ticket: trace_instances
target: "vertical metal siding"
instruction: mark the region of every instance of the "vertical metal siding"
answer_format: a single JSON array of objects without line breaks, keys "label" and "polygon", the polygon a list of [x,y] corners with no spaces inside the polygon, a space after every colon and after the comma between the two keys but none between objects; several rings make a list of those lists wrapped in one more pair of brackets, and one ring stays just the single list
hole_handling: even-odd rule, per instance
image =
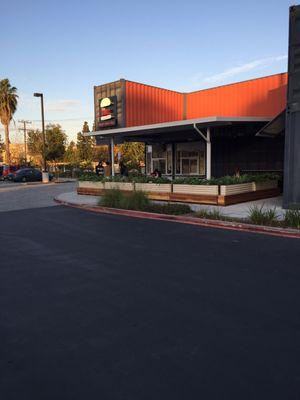
[{"label": "vertical metal siding", "polygon": [[236,117],[243,116],[275,116],[283,110],[286,106],[287,74],[284,73],[234,84],[199,91],[187,94],[187,117],[188,119],[212,116]]},{"label": "vertical metal siding", "polygon": [[287,104],[286,118],[285,141],[284,181],[283,202],[284,208],[300,208],[300,126],[300,6],[291,6],[290,11],[289,38],[289,46],[288,69],[289,78]]},{"label": "vertical metal siding", "polygon": [[183,105],[182,94],[177,92],[129,81],[126,81],[126,127],[151,124],[171,121],[182,120],[183,116]]},{"label": "vertical metal siding", "polygon": [[124,85],[124,81],[122,80],[117,81],[98,86],[94,86],[94,100],[95,122],[95,126],[97,131],[100,127],[98,126],[100,117],[99,112],[99,101],[101,98],[113,96],[117,96],[117,123],[116,127],[120,127],[123,126],[123,117],[124,105],[123,107],[125,93],[123,85]]}]

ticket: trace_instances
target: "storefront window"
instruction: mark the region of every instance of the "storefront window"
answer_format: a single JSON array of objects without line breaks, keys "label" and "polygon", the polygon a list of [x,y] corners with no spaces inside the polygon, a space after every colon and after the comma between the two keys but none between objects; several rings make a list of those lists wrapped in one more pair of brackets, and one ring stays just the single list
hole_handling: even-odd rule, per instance
[{"label": "storefront window", "polygon": [[151,172],[151,160],[152,160],[151,156],[151,152],[150,150],[149,152],[147,148],[146,157],[146,172],[149,176]]},{"label": "storefront window", "polygon": [[[176,169],[175,171],[176,175],[205,175],[205,149],[203,143],[199,142],[195,142],[191,143],[186,143],[176,144],[176,157],[175,162]],[[154,144],[156,145],[147,146],[147,153],[146,157],[147,163],[147,174],[151,174],[155,169],[166,175],[172,175],[172,145],[162,145]]]},{"label": "storefront window", "polygon": [[200,170],[199,171],[200,175],[205,175],[206,168],[205,167],[205,152],[203,151],[202,150],[199,154],[199,162],[200,160],[199,168]]},{"label": "storefront window", "polygon": [[169,145],[167,147],[167,173],[168,175],[172,174],[172,147],[173,146]]},{"label": "storefront window", "polygon": [[151,173],[157,170],[162,174],[166,174],[167,172],[166,168],[167,162],[167,154],[166,147],[161,145],[153,145],[152,148],[152,156],[151,169]]},{"label": "storefront window", "polygon": [[156,170],[157,170],[163,174],[166,174],[166,160],[164,159],[153,159],[153,164],[152,162],[153,167],[152,168],[152,172]]},{"label": "storefront window", "polygon": [[[201,143],[190,143],[188,144],[182,144],[178,145],[178,150],[176,153],[176,174],[183,175],[205,175],[205,151],[201,149]],[[195,147],[197,150],[196,152]]]}]

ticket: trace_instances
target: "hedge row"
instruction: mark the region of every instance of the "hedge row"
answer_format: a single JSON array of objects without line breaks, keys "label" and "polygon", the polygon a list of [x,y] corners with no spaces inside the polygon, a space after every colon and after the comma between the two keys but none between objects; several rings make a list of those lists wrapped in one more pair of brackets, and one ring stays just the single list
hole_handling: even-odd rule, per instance
[{"label": "hedge row", "polygon": [[150,183],[167,183],[180,184],[203,185],[228,185],[244,183],[255,182],[264,182],[274,180],[279,180],[280,176],[276,174],[269,173],[252,175],[248,174],[245,174],[238,177],[236,176],[226,176],[219,178],[213,178],[209,180],[203,179],[205,178],[195,177],[177,178],[173,180],[168,178],[163,177],[159,178],[155,178],[150,176],[134,176],[124,177],[119,175],[107,177],[99,176],[93,173],[84,174],[79,177],[79,180],[84,181],[111,182],[127,182]]}]

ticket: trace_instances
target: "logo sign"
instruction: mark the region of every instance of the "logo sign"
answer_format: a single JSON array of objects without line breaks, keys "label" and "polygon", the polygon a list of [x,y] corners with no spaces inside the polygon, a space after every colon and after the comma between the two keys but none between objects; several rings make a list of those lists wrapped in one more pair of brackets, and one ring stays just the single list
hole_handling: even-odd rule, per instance
[{"label": "logo sign", "polygon": [[115,96],[111,96],[113,97],[108,97],[100,99],[99,104],[99,118],[100,116],[99,127],[101,128],[115,126],[117,122],[116,114],[117,104],[117,97]]}]

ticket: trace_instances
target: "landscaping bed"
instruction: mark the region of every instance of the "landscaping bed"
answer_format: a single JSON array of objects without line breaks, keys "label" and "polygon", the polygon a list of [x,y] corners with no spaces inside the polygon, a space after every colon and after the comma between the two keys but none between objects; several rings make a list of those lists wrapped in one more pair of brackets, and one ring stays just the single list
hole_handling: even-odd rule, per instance
[{"label": "landscaping bed", "polygon": [[59,201],[63,204],[84,208],[88,210],[103,213],[122,215],[140,218],[164,220],[172,221],[203,226],[268,234],[296,238],[300,238],[300,210],[287,210],[284,214],[275,207],[268,207],[264,205],[254,205],[249,207],[247,215],[243,218],[239,218],[228,216],[223,214],[221,209],[215,207],[211,208],[207,208],[196,212],[192,211],[189,205],[172,203],[154,203],[147,197],[146,193],[133,191],[131,192],[126,192],[115,189],[104,191],[103,197],[99,199],[98,206],[80,205]]},{"label": "landscaping bed", "polygon": [[104,178],[89,174],[79,178],[78,194],[102,195],[106,190],[117,189],[128,192],[139,191],[146,193],[150,200],[158,200],[201,204],[222,205],[227,205],[265,198],[277,196],[280,192],[278,185],[278,176],[273,174],[255,175],[243,175],[239,177],[233,177],[229,176],[221,178],[208,180],[202,179],[197,177],[193,178],[177,178],[172,181],[167,178],[155,178],[147,176],[143,176],[123,177],[119,176]]}]

